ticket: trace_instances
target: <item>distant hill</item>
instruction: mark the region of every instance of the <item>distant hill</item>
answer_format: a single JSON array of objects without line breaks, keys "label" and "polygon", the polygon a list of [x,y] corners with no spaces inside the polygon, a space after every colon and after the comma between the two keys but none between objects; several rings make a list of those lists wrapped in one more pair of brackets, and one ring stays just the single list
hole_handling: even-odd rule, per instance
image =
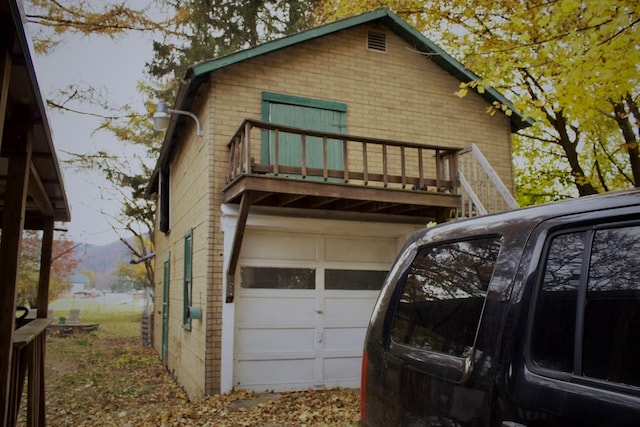
[{"label": "distant hill", "polygon": [[106,245],[102,245],[80,244],[74,251],[74,255],[79,261],[76,271],[89,270],[94,272],[96,277],[96,287],[99,289],[109,289],[112,281],[117,274],[117,268],[120,263],[129,263],[132,257],[128,249],[122,242],[118,240]]}]

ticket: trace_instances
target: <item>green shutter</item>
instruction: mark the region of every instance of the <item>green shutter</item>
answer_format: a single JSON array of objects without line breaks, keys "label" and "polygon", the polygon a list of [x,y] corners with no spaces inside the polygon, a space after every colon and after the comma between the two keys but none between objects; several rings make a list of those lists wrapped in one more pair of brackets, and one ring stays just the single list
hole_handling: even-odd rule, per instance
[{"label": "green shutter", "polygon": [[183,327],[188,330],[191,330],[191,319],[189,316],[189,308],[192,303],[192,268],[193,246],[193,231],[189,230],[184,237],[184,268],[183,291]]},{"label": "green shutter", "polygon": [[[346,104],[328,101],[264,92],[263,96],[262,117],[264,121],[319,131],[346,133]],[[278,159],[280,164],[298,166],[301,160],[301,148],[300,135],[281,133]],[[307,167],[321,168],[323,159],[322,138],[310,137],[307,141]],[[344,166],[343,153],[341,141],[335,140],[328,140],[328,168],[342,170]],[[266,132],[263,140],[262,163],[271,163],[276,154],[273,150],[271,135]]]}]

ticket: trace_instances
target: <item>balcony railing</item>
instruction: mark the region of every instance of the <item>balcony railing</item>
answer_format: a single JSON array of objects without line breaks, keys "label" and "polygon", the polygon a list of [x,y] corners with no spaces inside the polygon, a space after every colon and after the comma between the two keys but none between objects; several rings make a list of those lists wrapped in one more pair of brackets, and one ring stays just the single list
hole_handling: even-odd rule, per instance
[{"label": "balcony railing", "polygon": [[8,408],[8,426],[16,425],[25,383],[25,379],[27,384],[26,407],[26,426],[45,426],[45,393],[44,368],[46,329],[52,320],[39,318],[30,321],[16,330],[14,334],[10,379],[10,386]]},{"label": "balcony railing", "polygon": [[459,179],[461,187],[462,202],[459,210],[454,214],[458,217],[463,218],[494,213],[517,208],[518,204],[476,144],[472,144],[459,153]]},{"label": "balcony railing", "polygon": [[[370,187],[457,194],[457,156],[459,149],[455,148],[404,142],[308,130],[254,120],[246,119],[228,144],[229,151],[228,184],[244,175],[264,175],[314,181],[338,183]],[[299,159],[284,164],[280,160],[285,136],[290,147],[292,138],[298,138]],[[330,155],[331,150],[340,158],[341,168],[331,168]],[[309,166],[312,149],[316,154],[315,166]],[[267,159],[261,162],[257,159]]]}]

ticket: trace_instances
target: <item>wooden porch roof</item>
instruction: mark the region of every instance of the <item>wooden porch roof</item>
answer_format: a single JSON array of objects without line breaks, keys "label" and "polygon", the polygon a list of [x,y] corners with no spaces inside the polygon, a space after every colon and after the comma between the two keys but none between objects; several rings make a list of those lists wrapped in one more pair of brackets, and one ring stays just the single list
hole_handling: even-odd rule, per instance
[{"label": "wooden porch roof", "polygon": [[1,81],[0,124],[1,145],[0,154],[0,217],[6,212],[8,205],[6,198],[7,192],[13,178],[9,171],[10,158],[19,155],[25,145],[25,138],[31,138],[32,147],[25,215],[25,224],[27,228],[40,229],[44,218],[53,217],[55,221],[70,221],[70,211],[45,109],[36,76],[29,48],[29,42],[24,31],[20,6],[15,0],[1,0],[0,5],[1,32],[0,42],[1,66],[0,73]]}]

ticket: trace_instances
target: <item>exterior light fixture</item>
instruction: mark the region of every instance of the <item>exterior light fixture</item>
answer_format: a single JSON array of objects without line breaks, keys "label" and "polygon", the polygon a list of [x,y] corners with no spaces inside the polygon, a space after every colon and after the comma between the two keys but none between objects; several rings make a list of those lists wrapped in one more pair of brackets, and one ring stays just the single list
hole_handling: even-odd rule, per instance
[{"label": "exterior light fixture", "polygon": [[188,111],[178,110],[168,108],[167,103],[163,100],[158,100],[156,107],[156,111],[153,116],[154,129],[158,131],[163,131],[167,129],[169,125],[170,118],[170,114],[174,114],[185,115],[191,117],[196,123],[197,130],[197,135],[202,137],[203,133],[201,129],[199,121],[196,115]]}]

